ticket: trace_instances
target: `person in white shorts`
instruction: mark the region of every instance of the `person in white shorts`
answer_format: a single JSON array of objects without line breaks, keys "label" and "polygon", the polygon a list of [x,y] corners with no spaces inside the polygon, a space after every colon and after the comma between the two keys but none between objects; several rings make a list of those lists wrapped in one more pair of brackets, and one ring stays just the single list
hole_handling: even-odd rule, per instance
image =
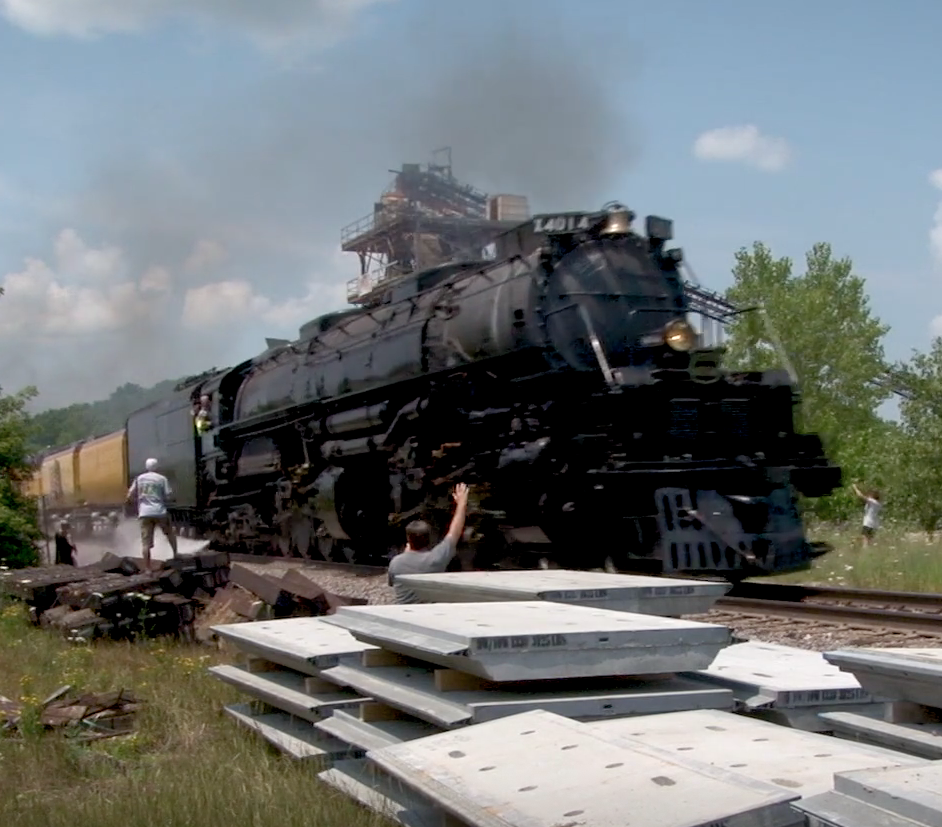
[{"label": "person in white shorts", "polygon": [[[131,503],[136,497],[141,530],[142,554],[145,570],[152,570],[151,553],[154,543],[155,528],[160,527],[169,542],[174,558],[178,556],[177,542],[168,507],[168,502],[173,493],[169,481],[164,475],[157,473],[158,461],[154,458],[148,458],[145,464],[146,471],[135,478],[127,492],[127,502]],[[162,566],[158,562],[157,569]]]},{"label": "person in white shorts", "polygon": [[870,545],[880,524],[880,513],[883,507],[880,492],[874,489],[866,494],[861,491],[857,485],[853,484],[854,493],[864,502],[864,511],[862,533],[863,545]]}]

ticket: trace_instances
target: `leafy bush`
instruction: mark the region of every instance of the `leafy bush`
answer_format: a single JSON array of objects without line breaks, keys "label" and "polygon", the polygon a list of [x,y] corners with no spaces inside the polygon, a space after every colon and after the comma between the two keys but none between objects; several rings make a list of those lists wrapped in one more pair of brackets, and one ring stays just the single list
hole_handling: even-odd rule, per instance
[{"label": "leafy bush", "polygon": [[11,567],[34,565],[38,562],[37,543],[40,537],[36,504],[33,500],[22,493],[21,486],[29,477],[32,472],[27,453],[27,443],[30,425],[25,405],[36,393],[35,389],[29,388],[15,395],[0,395],[0,564]]}]

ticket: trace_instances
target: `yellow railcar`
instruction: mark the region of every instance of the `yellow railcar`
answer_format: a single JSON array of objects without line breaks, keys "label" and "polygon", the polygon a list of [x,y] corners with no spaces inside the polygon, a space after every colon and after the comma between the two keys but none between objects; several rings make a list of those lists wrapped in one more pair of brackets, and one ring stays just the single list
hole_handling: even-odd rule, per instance
[{"label": "yellow railcar", "polygon": [[41,467],[41,486],[47,507],[53,509],[73,508],[78,505],[80,498],[78,479],[80,442],[48,455],[43,459]]},{"label": "yellow railcar", "polygon": [[37,499],[43,495],[44,491],[42,481],[41,463],[39,463],[29,478],[23,486],[22,490],[26,495]]},{"label": "yellow railcar", "polygon": [[123,503],[129,484],[127,477],[127,445],[125,429],[82,443],[78,450],[77,478],[79,495],[92,510],[118,507]]}]

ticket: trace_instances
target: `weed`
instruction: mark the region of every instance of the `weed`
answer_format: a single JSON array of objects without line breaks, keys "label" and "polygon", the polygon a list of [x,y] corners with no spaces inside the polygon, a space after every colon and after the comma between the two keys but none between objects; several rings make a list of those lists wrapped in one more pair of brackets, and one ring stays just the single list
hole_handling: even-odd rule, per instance
[{"label": "weed", "polygon": [[778,582],[804,583],[831,586],[942,593],[942,538],[930,538],[923,534],[888,528],[879,532],[873,545],[862,546],[859,530],[843,529],[826,526],[814,526],[810,532],[813,539],[828,541],[834,545],[833,551],[815,561],[811,570],[768,578]]},{"label": "weed", "polygon": [[208,675],[205,667],[228,659],[219,653],[195,645],[153,641],[70,644],[52,632],[30,626],[20,604],[0,605],[0,695],[27,702],[28,714],[46,697],[67,682],[77,689],[99,692],[124,688],[134,691],[143,702],[135,734],[85,745],[59,733],[42,733],[37,719],[22,739],[0,738],[0,824],[21,827],[231,827],[382,827],[388,823],[316,780],[314,764],[297,762],[279,754],[228,719],[221,710],[224,705],[241,699],[236,691]]}]

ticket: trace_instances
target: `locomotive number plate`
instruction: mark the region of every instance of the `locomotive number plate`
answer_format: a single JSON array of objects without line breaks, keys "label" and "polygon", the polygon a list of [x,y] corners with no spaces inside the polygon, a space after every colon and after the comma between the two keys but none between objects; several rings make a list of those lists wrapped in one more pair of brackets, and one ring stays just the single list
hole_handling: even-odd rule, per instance
[{"label": "locomotive number plate", "polygon": [[591,227],[590,214],[580,213],[576,214],[549,215],[535,217],[533,221],[533,230],[537,233],[573,233],[587,230]]}]

